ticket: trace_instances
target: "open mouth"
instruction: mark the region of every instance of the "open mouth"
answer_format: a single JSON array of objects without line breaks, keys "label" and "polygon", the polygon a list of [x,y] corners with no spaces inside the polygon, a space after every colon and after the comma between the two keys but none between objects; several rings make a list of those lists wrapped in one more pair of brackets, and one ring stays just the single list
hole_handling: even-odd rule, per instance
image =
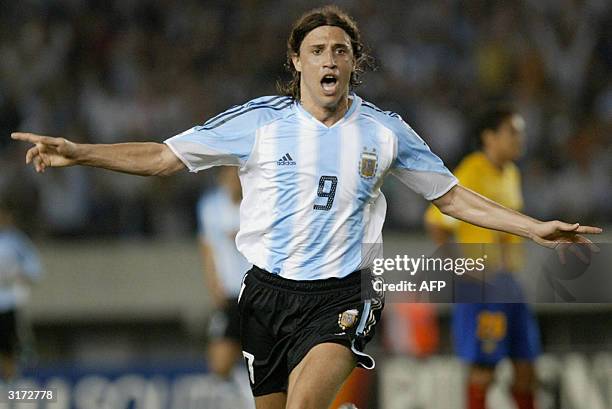
[{"label": "open mouth", "polygon": [[338,82],[337,78],[333,75],[325,75],[321,80],[321,85],[323,89],[325,94],[333,94],[336,90],[337,82]]}]

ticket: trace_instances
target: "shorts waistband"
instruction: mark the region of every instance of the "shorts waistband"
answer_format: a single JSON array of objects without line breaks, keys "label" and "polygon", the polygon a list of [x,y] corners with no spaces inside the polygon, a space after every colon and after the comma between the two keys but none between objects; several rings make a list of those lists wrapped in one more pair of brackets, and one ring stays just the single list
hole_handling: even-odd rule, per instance
[{"label": "shorts waistband", "polygon": [[254,265],[248,273],[253,276],[256,280],[273,286],[279,288],[292,291],[305,292],[314,292],[352,288],[361,284],[361,274],[366,270],[358,270],[353,272],[347,276],[342,278],[331,278],[316,280],[295,280],[284,278],[260,268]]}]

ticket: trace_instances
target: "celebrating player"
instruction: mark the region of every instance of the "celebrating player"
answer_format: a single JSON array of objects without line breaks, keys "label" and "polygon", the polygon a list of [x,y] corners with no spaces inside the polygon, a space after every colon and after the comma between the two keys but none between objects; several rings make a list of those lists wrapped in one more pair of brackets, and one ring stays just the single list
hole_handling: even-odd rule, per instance
[{"label": "celebrating player", "polygon": [[164,142],[99,145],[76,144],[66,139],[15,132],[12,138],[33,143],[25,158],[39,173],[56,166],[85,165],[142,175],[170,175],[186,168],[194,173],[218,165],[238,166],[243,191],[237,247],[253,267],[243,278],[239,299],[242,347],[258,409],[301,408],[325,409],[355,365],[373,369],[374,361],[363,349],[372,336],[382,308],[382,300],[361,297],[360,270],[368,268],[377,255],[362,251],[362,243],[379,243],[387,205],[380,189],[384,176],[390,172],[450,216],[488,228],[509,232],[552,247],[561,242],[589,242],[579,233],[599,233],[601,229],[556,221],[541,222],[506,208],[458,185],[457,180],[423,141],[397,114],[383,111],[351,92],[368,60],[355,22],[339,8],[329,6],[306,13],[295,23],[288,41],[288,56],[293,78],[286,88],[287,95],[258,98],[227,111]]},{"label": "celebrating player", "polygon": [[[470,364],[467,398],[467,409],[484,409],[487,390],[493,380],[495,365],[505,357],[511,358],[514,369],[514,379],[512,394],[518,409],[534,409],[535,372],[533,362],[540,352],[539,335],[534,316],[527,305],[522,302],[518,293],[513,301],[507,293],[508,303],[456,303],[453,313],[453,337],[457,352],[461,358]],[[454,172],[462,186],[466,187],[510,208],[520,210],[523,202],[521,192],[519,171],[513,162],[519,157],[522,151],[525,124],[523,118],[512,110],[504,108],[495,108],[484,114],[475,130],[479,150],[465,157]],[[425,216],[428,231],[437,244],[444,245],[454,238],[459,243],[487,244],[488,266],[497,275],[496,282],[504,281],[505,289],[521,289],[508,274],[520,268],[521,251],[519,237],[495,231],[483,229],[445,216],[433,206],[429,206]]]}]

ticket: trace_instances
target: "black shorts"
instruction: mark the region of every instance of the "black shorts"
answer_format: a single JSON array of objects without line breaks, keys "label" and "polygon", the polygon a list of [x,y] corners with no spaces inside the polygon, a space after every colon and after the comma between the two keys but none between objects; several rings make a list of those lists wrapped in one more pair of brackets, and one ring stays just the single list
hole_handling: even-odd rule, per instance
[{"label": "black shorts", "polygon": [[0,313],[0,354],[11,356],[14,356],[18,351],[19,341],[17,327],[17,320],[16,313],[13,309],[5,312]]},{"label": "black shorts", "polygon": [[240,315],[237,300],[235,297],[227,297],[225,305],[222,309],[218,309],[214,311],[210,319],[208,329],[208,335],[211,340],[229,339],[240,343]]},{"label": "black shorts", "polygon": [[247,365],[253,394],[259,396],[287,390],[289,374],[313,347],[324,342],[332,342],[347,346],[354,354],[358,365],[371,370],[376,364],[371,357],[363,352],[364,347],[372,338],[383,307],[382,299],[363,299],[361,289],[361,272],[357,271],[342,279],[335,278],[311,281],[287,280],[254,266],[245,276],[239,300],[239,307],[241,315],[241,340],[243,352]]}]

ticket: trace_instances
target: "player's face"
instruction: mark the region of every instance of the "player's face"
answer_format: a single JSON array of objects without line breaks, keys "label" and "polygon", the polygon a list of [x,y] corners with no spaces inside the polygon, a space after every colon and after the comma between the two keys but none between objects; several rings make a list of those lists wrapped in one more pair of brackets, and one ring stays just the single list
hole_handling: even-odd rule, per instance
[{"label": "player's face", "polygon": [[523,151],[525,122],[521,115],[514,114],[503,122],[496,133],[496,141],[497,149],[500,154],[505,160],[512,161],[517,160],[521,155]]},{"label": "player's face", "polygon": [[309,32],[301,43],[299,55],[293,55],[293,62],[296,69],[301,74],[300,87],[301,96],[303,104],[313,103],[319,107],[330,109],[335,109],[342,100],[347,98],[351,74],[354,68],[354,58],[350,38],[343,29],[333,26],[320,26]]}]

